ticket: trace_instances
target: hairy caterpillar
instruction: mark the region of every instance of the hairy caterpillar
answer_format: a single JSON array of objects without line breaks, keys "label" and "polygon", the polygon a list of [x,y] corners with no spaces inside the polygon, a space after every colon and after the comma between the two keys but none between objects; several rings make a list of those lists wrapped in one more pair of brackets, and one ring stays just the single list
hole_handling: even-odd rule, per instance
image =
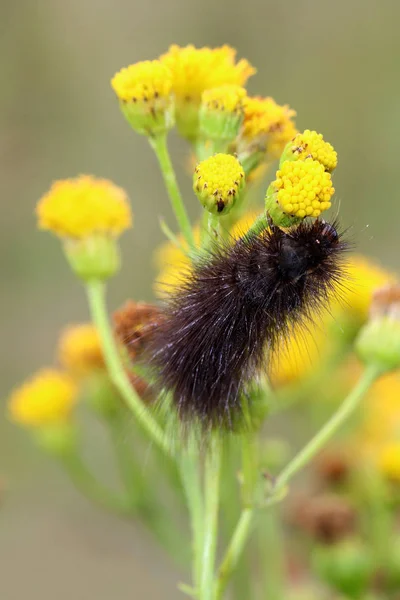
[{"label": "hairy caterpillar", "polygon": [[241,405],[241,398],[258,372],[267,367],[268,352],[285,341],[293,326],[314,318],[329,301],[329,294],[342,277],[342,257],[347,245],[338,233],[336,223],[330,224],[320,219],[310,223],[304,222],[286,232],[273,225],[258,236],[244,236],[232,245],[213,248],[209,253],[198,260],[190,274],[170,298],[164,311],[162,319],[154,330],[146,352],[147,357],[159,386],[170,392],[180,417],[184,421],[199,420],[204,428],[219,426],[233,427]]}]

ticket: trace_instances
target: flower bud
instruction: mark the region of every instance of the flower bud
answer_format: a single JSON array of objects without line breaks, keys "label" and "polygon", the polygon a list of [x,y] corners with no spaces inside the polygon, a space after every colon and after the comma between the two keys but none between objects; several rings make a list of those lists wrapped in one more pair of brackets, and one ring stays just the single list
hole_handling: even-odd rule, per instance
[{"label": "flower bud", "polygon": [[199,163],[196,168],[193,179],[193,188],[203,207],[211,213],[218,215],[226,215],[233,207],[238,200],[245,185],[245,178],[243,169],[240,163],[234,156],[226,154],[217,154]]},{"label": "flower bud", "polygon": [[366,325],[362,328],[355,342],[355,349],[359,357],[365,364],[375,366],[383,372],[394,370],[400,368],[400,285],[396,284],[387,286],[378,290],[373,297],[370,310],[370,319]]},{"label": "flower bud", "polygon": [[294,138],[287,144],[280,158],[280,168],[286,160],[293,161],[303,160],[310,158],[322,164],[326,171],[331,172],[337,167],[337,154],[332,145],[324,140],[322,135],[315,131],[305,130],[304,132],[296,134]]},{"label": "flower bud", "polygon": [[201,105],[199,114],[200,134],[204,139],[221,143],[227,145],[237,137],[243,119],[244,111],[244,100],[246,96],[246,90],[240,86],[232,85],[225,85],[219,87],[210,89],[203,92]]}]

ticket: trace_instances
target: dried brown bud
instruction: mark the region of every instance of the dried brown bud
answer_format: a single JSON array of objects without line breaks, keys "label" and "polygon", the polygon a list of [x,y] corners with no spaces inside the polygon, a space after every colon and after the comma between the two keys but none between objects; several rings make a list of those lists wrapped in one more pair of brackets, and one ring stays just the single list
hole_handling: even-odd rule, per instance
[{"label": "dried brown bud", "polygon": [[137,303],[129,299],[120,310],[115,311],[113,315],[114,327],[114,331],[117,338],[125,347],[132,362],[134,362],[140,356],[153,329],[160,321],[161,317],[161,311],[157,306],[145,303]]},{"label": "dried brown bud", "polygon": [[339,496],[331,494],[327,494],[311,498],[304,499],[294,508],[292,520],[295,525],[317,540],[322,543],[329,544],[336,543],[354,531],[355,525],[355,513],[353,507],[344,499]]},{"label": "dried brown bud", "polygon": [[346,452],[336,448],[330,450],[326,450],[321,453],[320,454],[315,461],[315,468],[318,475],[325,483],[335,485],[344,483],[348,477],[350,469],[350,458]]}]

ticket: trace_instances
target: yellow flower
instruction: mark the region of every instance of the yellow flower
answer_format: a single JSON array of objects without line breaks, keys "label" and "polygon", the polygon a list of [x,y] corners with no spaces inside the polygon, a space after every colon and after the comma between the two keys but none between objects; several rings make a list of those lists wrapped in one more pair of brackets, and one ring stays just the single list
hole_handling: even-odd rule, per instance
[{"label": "yellow flower", "polygon": [[295,110],[290,109],[288,105],[279,105],[270,97],[247,97],[244,103],[244,119],[240,139],[238,145],[238,153],[248,153],[250,148],[255,148],[264,152],[267,156],[269,160],[279,158],[286,145],[296,134],[296,130],[293,118],[296,114]]},{"label": "yellow flower", "polygon": [[77,388],[70,376],[63,372],[53,369],[43,369],[13,392],[9,400],[9,413],[12,420],[21,425],[34,428],[44,426],[61,424],[69,419],[77,400]]},{"label": "yellow flower", "polygon": [[225,85],[214,88],[205,90],[202,95],[202,104],[207,107],[208,110],[212,110],[230,113],[239,114],[243,112],[244,104],[247,92],[244,88],[237,85]]},{"label": "yellow flower", "polygon": [[141,134],[152,135],[163,133],[173,126],[172,76],[169,68],[158,60],[135,63],[117,72],[111,80],[111,84],[119,99],[122,112],[132,127]]},{"label": "yellow flower", "polygon": [[245,181],[244,171],[237,158],[229,154],[217,154],[199,163],[195,169],[193,180],[193,188],[202,205],[210,212],[216,214],[222,213],[226,214],[231,210],[244,187]]},{"label": "yellow flower", "polygon": [[40,200],[36,209],[39,227],[46,230],[50,230],[62,237],[67,238],[82,239],[98,233],[114,237],[118,236],[132,224],[132,216],[125,191],[108,180],[95,178],[86,174],[73,179],[60,180],[53,183],[50,189]]},{"label": "yellow flower", "polygon": [[296,135],[288,144],[281,158],[281,164],[286,160],[304,160],[309,157],[321,163],[328,172],[332,172],[337,167],[337,154],[332,145],[324,140],[322,135],[314,131],[306,130]]},{"label": "yellow flower", "polygon": [[326,172],[322,164],[308,157],[306,160],[293,162],[289,161],[285,161],[277,172],[275,181],[271,184],[271,188],[276,192],[274,199],[280,206],[284,213],[293,217],[302,218],[308,216],[313,217],[317,217],[331,206],[331,201],[334,191],[330,174]]},{"label": "yellow flower", "polygon": [[184,47],[172,45],[167,52],[160,57],[161,62],[170,69],[172,76],[172,89],[175,96],[176,104],[175,114],[177,125],[182,135],[192,140],[198,135],[198,124],[199,110],[202,94],[206,90],[224,85],[244,85],[249,77],[256,72],[246,59],[235,62],[236,50],[226,45],[215,49],[204,47],[199,49],[191,45]]},{"label": "yellow flower", "polygon": [[73,375],[79,376],[83,376],[95,370],[102,369],[104,366],[103,354],[99,335],[96,328],[91,324],[81,324],[67,327],[60,337],[58,351],[60,362],[63,367]]},{"label": "yellow flower", "polygon": [[379,458],[379,467],[383,474],[392,480],[400,481],[400,440],[387,443],[381,450]]},{"label": "yellow flower", "polygon": [[166,65],[157,60],[145,61],[132,64],[116,73],[112,79],[111,84],[118,98],[123,101],[136,103],[139,102],[151,103],[160,98],[167,98],[171,95],[172,83],[171,73]]}]

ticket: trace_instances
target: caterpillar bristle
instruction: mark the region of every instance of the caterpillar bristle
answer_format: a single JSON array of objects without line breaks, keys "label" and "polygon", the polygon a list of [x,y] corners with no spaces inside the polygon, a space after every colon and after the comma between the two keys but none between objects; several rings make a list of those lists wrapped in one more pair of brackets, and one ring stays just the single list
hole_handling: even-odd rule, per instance
[{"label": "caterpillar bristle", "polygon": [[196,420],[203,430],[218,428],[235,429],[241,421],[243,397],[247,395],[251,384],[262,370],[268,370],[268,354],[286,340],[294,327],[317,319],[329,302],[330,296],[343,279],[342,257],[348,246],[338,231],[337,221],[330,224],[320,219],[310,223],[303,221],[298,227],[285,231],[273,226],[257,236],[244,236],[235,242],[216,246],[200,257],[167,302],[161,321],[152,335],[144,355],[160,388],[169,392],[181,420],[186,424]]}]

